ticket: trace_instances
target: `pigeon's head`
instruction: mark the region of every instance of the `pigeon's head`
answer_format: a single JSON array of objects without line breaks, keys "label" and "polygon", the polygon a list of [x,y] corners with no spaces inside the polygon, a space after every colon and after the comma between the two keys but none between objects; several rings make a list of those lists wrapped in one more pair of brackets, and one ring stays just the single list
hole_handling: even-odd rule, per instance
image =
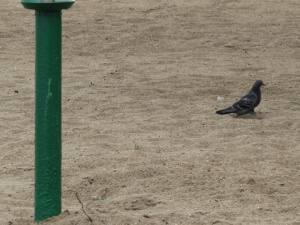
[{"label": "pigeon's head", "polygon": [[260,87],[265,85],[262,80],[256,80],[253,86],[253,88],[260,88]]}]

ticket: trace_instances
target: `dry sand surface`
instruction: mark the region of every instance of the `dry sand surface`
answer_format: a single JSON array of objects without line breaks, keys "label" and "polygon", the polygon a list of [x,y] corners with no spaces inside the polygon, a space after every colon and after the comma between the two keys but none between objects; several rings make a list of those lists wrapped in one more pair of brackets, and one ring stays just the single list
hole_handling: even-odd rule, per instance
[{"label": "dry sand surface", "polygon": [[[296,0],[193,0],[189,1],[179,0],[77,0],[71,9],[63,12],[63,160],[62,214],[41,223],[59,225],[93,224],[106,225],[128,224],[201,225],[257,224],[300,225],[300,112],[300,2]],[[0,85],[0,140],[0,225],[33,225],[34,201],[34,45],[34,11],[25,10],[18,0],[0,0],[0,70],[1,74]],[[268,85],[262,88],[262,101],[256,112],[264,118],[260,120],[249,117],[236,119],[226,115],[222,116],[215,114],[216,110],[227,106],[247,92],[256,79],[261,79]],[[76,196],[76,192],[84,205],[84,209],[94,222],[89,222]],[[93,201],[91,196],[100,196],[101,200]],[[218,95],[225,99],[217,101]]]}]

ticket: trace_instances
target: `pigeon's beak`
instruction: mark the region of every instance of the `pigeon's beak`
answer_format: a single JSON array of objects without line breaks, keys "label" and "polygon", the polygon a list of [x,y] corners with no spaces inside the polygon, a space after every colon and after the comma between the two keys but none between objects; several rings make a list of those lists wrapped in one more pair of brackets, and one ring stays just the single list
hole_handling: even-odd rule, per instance
[{"label": "pigeon's beak", "polygon": [[266,86],[266,84],[262,83],[263,86]]}]

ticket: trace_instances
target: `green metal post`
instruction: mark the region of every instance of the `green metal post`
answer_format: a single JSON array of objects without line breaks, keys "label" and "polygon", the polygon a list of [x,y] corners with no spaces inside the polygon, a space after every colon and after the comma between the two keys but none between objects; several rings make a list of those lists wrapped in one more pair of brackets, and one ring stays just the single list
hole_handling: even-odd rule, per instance
[{"label": "green metal post", "polygon": [[41,220],[61,213],[61,12],[50,12],[36,11],[36,88],[35,95],[36,99],[35,114],[35,194],[35,220]]},{"label": "green metal post", "polygon": [[23,0],[21,1],[25,8],[36,10],[36,66],[35,79],[36,77],[35,94],[36,101],[35,108],[35,221],[38,221],[61,214],[61,25],[61,9],[69,8],[74,2],[74,0],[55,1],[53,0]]}]

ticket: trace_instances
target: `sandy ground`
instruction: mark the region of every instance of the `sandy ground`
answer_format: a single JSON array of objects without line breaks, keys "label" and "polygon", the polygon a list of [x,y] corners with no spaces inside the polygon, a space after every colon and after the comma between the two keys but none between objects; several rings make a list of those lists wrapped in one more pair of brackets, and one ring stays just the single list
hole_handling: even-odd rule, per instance
[{"label": "sandy ground", "polygon": [[[300,61],[300,4],[298,0],[205,0],[199,1],[167,0],[77,0],[71,9],[63,12],[63,197],[63,214],[40,223],[60,225],[93,224],[141,224],[190,225],[215,224],[220,225],[241,224],[300,225],[300,159],[299,154],[300,114],[299,77]],[[0,130],[0,225],[24,225],[33,224],[34,202],[34,47],[34,12],[24,9],[18,1],[0,0],[0,73]],[[268,85],[262,88],[262,101],[257,111],[263,120],[216,115],[215,110],[227,106],[247,92],[256,79],[261,79]],[[84,205],[84,209],[94,222],[89,222],[76,196],[76,192]],[[91,196],[100,196],[101,200],[93,201]],[[219,95],[225,100],[217,101]]]}]

